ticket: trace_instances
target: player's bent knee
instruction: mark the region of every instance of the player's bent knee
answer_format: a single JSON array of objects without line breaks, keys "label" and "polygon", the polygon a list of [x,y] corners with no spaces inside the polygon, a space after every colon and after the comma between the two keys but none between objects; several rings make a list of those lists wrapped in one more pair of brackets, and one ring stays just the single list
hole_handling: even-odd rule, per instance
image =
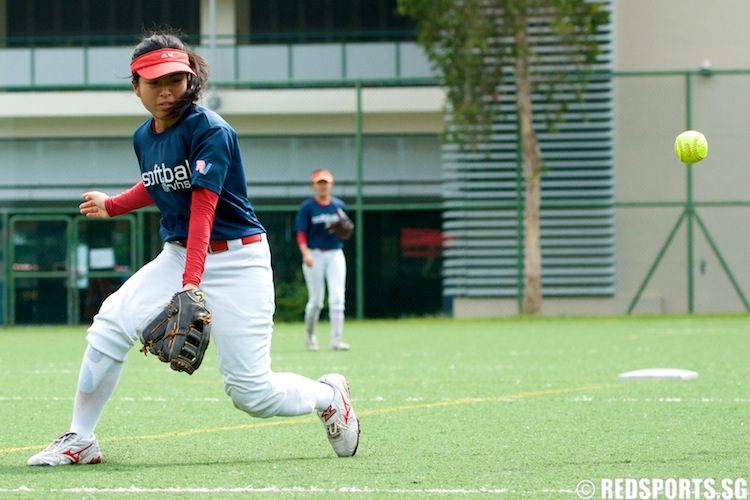
[{"label": "player's bent knee", "polygon": [[269,392],[265,397],[260,394],[236,391],[231,391],[229,394],[235,407],[253,417],[258,418],[270,418],[276,415],[278,411],[279,403]]},{"label": "player's bent knee", "polygon": [[319,315],[323,308],[323,304],[322,303],[318,304],[318,303],[309,302],[306,306],[306,309],[310,314]]},{"label": "player's bent knee", "polygon": [[345,309],[345,305],[343,301],[339,302],[330,302],[329,305],[329,310],[332,312],[339,312],[343,313]]},{"label": "player's bent knee", "polygon": [[241,411],[245,412],[252,417],[259,418],[270,418],[275,416],[275,412],[271,411],[269,407],[259,407],[255,405],[249,405],[244,401],[233,400],[234,406]]}]

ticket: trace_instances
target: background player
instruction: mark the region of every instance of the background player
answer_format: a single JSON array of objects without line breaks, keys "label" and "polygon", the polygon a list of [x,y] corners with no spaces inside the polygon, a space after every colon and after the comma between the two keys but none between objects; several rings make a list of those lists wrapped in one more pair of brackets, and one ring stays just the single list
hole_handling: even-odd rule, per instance
[{"label": "background player", "polygon": [[334,350],[350,350],[350,345],[342,341],[345,304],[346,262],[343,250],[344,242],[329,230],[329,226],[340,219],[339,210],[346,212],[346,206],[343,201],[331,195],[334,182],[332,172],[321,169],[315,171],[311,177],[311,186],[315,195],[301,203],[295,222],[298,244],[302,257],[302,268],[308,291],[308,301],[305,308],[305,345],[308,350],[315,351],[319,349],[315,331],[324,302],[325,291],[327,287],[330,324],[330,338],[329,349]]},{"label": "background player", "polygon": [[359,423],[349,401],[348,383],[341,374],[328,374],[315,381],[294,373],[273,373],[270,368],[270,351],[275,298],[270,253],[266,232],[247,197],[246,179],[237,134],[217,113],[196,104],[207,82],[208,68],[206,61],[169,33],[159,33],[142,40],[134,50],[131,63],[132,88],[152,116],[134,132],[133,144],[140,167],[140,181],[125,193],[112,197],[97,191],[84,193],[79,212],[91,218],[108,218],[153,204],[160,209],[163,250],[104,301],[87,332],[88,346],[83,356],[70,429],[59,436],[51,445],[28,460],[28,465],[59,465],[100,463],[101,453],[94,429],[121,376],[123,364],[140,333],[177,291],[201,287],[212,315],[212,336],[225,389],[235,407],[255,417],[306,415],[317,409],[331,445],[339,456],[353,456],[359,441]]}]

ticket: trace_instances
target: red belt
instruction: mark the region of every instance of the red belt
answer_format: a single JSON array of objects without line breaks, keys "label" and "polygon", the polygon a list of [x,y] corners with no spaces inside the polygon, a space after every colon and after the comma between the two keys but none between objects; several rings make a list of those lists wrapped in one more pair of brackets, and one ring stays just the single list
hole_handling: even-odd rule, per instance
[{"label": "red belt", "polygon": [[[217,253],[225,251],[229,249],[229,245],[228,241],[211,241],[209,245],[208,252],[211,253]],[[256,234],[241,238],[242,246],[262,241],[263,237],[262,234]],[[175,242],[183,246],[186,246],[187,240],[178,240]]]},{"label": "red belt", "polygon": [[[227,241],[212,241],[209,245],[209,253],[216,253],[225,251],[229,249],[229,245]],[[254,235],[247,236],[241,239],[242,245],[246,245],[262,241],[262,234],[256,234]]]}]

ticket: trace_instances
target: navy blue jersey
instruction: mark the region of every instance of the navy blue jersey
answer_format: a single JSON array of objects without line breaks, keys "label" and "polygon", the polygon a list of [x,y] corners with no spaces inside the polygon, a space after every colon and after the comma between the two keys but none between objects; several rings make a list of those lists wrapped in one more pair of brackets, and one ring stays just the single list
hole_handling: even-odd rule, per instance
[{"label": "navy blue jersey", "polygon": [[346,206],[343,201],[338,198],[332,196],[330,205],[322,205],[316,201],[314,197],[305,200],[301,205],[295,219],[295,232],[304,232],[307,236],[307,246],[312,249],[338,249],[343,248],[343,241],[334,235],[329,233],[326,224],[338,221],[340,217],[337,213],[338,207],[346,211]]},{"label": "navy blue jersey", "polygon": [[139,162],[143,183],[162,214],[160,234],[163,241],[173,241],[187,238],[192,187],[199,186],[219,194],[211,236],[212,241],[229,240],[266,232],[247,197],[246,178],[237,135],[233,128],[215,112],[201,106],[193,105],[183,115],[177,123],[159,134],[151,129],[152,119],[148,119],[134,132],[133,139],[135,152]]}]

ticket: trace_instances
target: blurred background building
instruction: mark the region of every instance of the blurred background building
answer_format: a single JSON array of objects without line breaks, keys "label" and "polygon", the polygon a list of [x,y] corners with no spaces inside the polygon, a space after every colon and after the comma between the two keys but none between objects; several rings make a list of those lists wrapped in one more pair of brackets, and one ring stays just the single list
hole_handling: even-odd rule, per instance
[{"label": "blurred background building", "polygon": [[[130,89],[129,64],[132,48],[144,32],[166,26],[178,29],[212,66],[211,88],[203,103],[223,115],[239,133],[248,171],[248,192],[270,234],[279,299],[279,320],[299,320],[305,297],[292,225],[297,206],[309,194],[309,175],[316,168],[328,168],[336,177],[335,192],[359,218],[358,236],[346,244],[349,273],[347,316],[373,318],[418,315],[499,316],[517,313],[521,254],[518,221],[517,144],[512,106],[501,118],[482,158],[463,156],[439,139],[444,126],[444,94],[416,40],[413,22],[396,14],[396,0],[0,0],[0,163],[0,210],[3,233],[0,313],[4,324],[88,322],[105,296],[159,251],[158,213],[148,210],[108,221],[89,221],[76,214],[81,192],[94,188],[116,195],[138,181],[130,134],[148,115]],[[750,36],[737,22],[750,7],[740,0],[730,0],[721,8],[694,0],[609,2],[613,22],[601,35],[603,53],[584,100],[558,133],[541,137],[548,170],[543,181],[543,314],[604,314],[747,311],[743,290],[750,288],[748,269],[746,172],[742,165],[747,98]],[[671,149],[675,135],[689,127],[703,130],[710,143],[709,158],[693,168],[678,164]],[[677,27],[673,16],[693,8],[707,15],[684,17]]]}]

